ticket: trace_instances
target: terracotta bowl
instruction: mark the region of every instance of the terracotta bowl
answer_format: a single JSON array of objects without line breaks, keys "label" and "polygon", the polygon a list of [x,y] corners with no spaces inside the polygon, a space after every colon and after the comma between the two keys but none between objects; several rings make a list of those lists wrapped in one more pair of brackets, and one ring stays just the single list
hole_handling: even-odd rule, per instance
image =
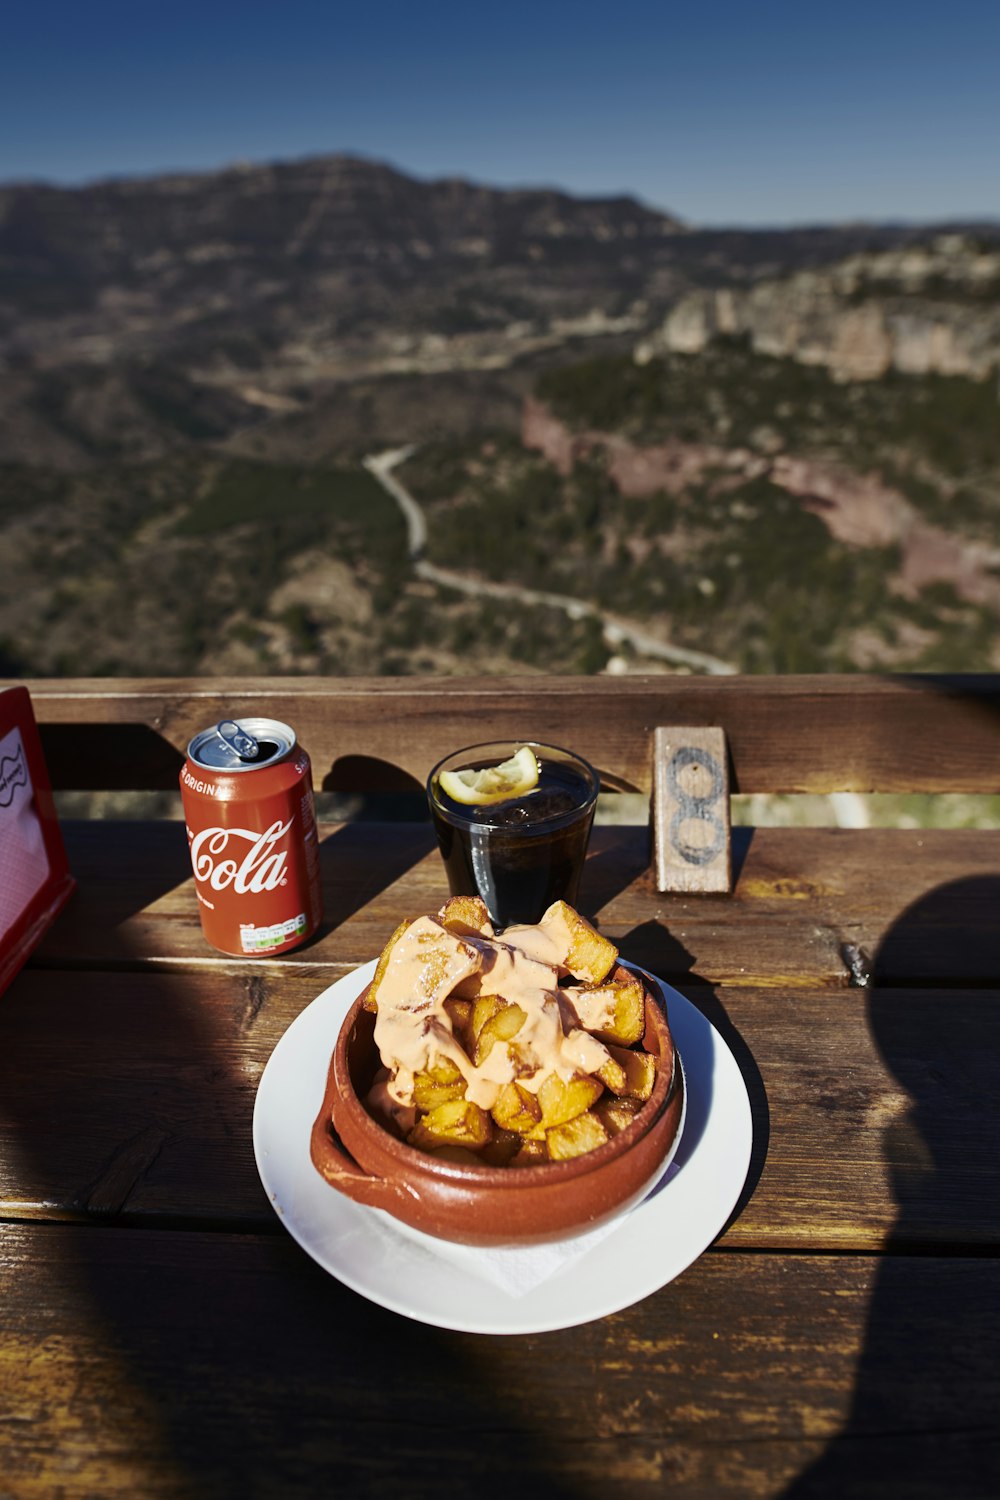
[{"label": "terracotta bowl", "polygon": [[312,1130],[311,1151],[313,1163],[330,1185],[357,1202],[382,1209],[416,1229],[447,1240],[481,1246],[541,1243],[585,1232],[639,1202],[656,1179],[676,1144],[684,1110],[684,1075],[674,1050],[665,1012],[655,1000],[647,996],[644,1047],[660,1059],[653,1094],[624,1131],[590,1153],[574,1159],[522,1168],[499,1168],[444,1161],[402,1142],[370,1116],[361,1102],[379,1063],[374,1043],[374,1016],[357,1001],[344,1020],[333,1055],[325,1098]]}]

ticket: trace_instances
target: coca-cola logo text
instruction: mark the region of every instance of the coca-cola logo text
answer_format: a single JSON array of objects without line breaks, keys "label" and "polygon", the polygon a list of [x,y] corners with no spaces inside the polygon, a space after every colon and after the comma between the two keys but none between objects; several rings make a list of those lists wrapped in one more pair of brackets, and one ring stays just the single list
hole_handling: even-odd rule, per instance
[{"label": "coca-cola logo text", "polygon": [[[191,860],[196,881],[207,883],[216,892],[231,887],[240,894],[259,893],[276,889],[285,879],[288,850],[275,848],[291,828],[292,818],[284,823],[276,821],[266,831],[260,832],[238,828],[208,827],[191,838]],[[231,840],[242,841],[246,848],[239,843],[235,844],[235,852],[242,855],[240,861],[229,853]]]}]

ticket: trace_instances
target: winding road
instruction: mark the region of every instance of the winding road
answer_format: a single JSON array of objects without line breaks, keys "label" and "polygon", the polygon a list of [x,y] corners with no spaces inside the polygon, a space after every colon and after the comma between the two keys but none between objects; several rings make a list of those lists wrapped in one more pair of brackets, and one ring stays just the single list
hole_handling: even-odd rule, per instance
[{"label": "winding road", "polygon": [[628,645],[647,658],[662,660],[713,675],[733,675],[739,670],[734,664],[710,655],[665,642],[636,625],[585,600],[562,594],[530,589],[519,585],[493,582],[468,574],[438,567],[427,561],[424,555],[428,539],[427,523],[422,507],[396,477],[393,471],[413,455],[415,444],[370,455],[363,460],[364,466],[399,506],[407,528],[409,556],[417,576],[434,584],[477,597],[559,609],[575,622],[590,617],[600,621],[605,643],[612,648]]},{"label": "winding road", "polygon": [[[424,556],[428,539],[428,527],[422,507],[392,472],[416,452],[416,444],[367,455],[362,464],[399,506],[407,528],[408,553],[417,576],[432,583],[476,597],[497,599],[533,606],[544,606],[559,609],[575,622],[590,616],[600,621],[605,642],[613,648],[626,643],[646,658],[666,661],[712,675],[735,675],[739,669],[732,663],[704,653],[676,646],[657,638],[632,623],[573,596],[528,589],[514,584],[498,583],[432,565]],[[855,793],[843,792],[828,796],[837,824],[842,827],[868,827],[871,821],[865,799]]]}]

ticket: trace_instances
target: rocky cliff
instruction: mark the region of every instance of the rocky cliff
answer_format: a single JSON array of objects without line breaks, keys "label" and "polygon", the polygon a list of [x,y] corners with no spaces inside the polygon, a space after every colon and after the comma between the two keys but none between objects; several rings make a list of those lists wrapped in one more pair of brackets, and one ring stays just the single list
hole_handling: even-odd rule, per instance
[{"label": "rocky cliff", "polygon": [[889,373],[961,375],[978,380],[989,378],[1000,368],[1000,254],[995,245],[980,245],[962,236],[945,235],[924,246],[903,247],[876,254],[852,256],[827,269],[802,271],[786,278],[762,281],[746,289],[727,288],[699,291],[682,298],[670,312],[660,330],[636,349],[640,363],[663,351],[695,353],[716,337],[746,338],[756,353],[827,367],[838,380],[873,380]]}]

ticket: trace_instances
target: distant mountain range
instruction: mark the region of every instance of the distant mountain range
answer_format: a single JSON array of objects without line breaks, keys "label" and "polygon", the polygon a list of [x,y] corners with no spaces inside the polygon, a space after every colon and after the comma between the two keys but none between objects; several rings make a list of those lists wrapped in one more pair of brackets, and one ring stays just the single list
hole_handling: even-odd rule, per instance
[{"label": "distant mountain range", "polygon": [[856,253],[882,251],[927,237],[914,227],[852,225],[777,231],[695,230],[630,198],[585,199],[550,190],[498,190],[454,179],[421,182],[379,163],[338,155],[285,164],[236,167],[221,172],[108,181],[72,190],[28,183],[0,187],[0,459],[73,466],[104,457],[149,457],[193,443],[227,440],[284,414],[300,414],[348,383],[375,376],[499,370],[583,339],[629,343],[658,326],[683,295],[700,289],[743,288]]},{"label": "distant mountain range", "polygon": [[[28,184],[0,188],[0,669],[5,675],[572,672],[668,670],[710,654],[745,671],[1000,669],[1000,225],[834,226],[775,231],[697,230],[628,198],[580,199],[554,191],[502,191],[459,181],[419,182],[383,165],[340,157],[64,189]],[[415,557],[386,465],[426,514],[427,537]]]}]

